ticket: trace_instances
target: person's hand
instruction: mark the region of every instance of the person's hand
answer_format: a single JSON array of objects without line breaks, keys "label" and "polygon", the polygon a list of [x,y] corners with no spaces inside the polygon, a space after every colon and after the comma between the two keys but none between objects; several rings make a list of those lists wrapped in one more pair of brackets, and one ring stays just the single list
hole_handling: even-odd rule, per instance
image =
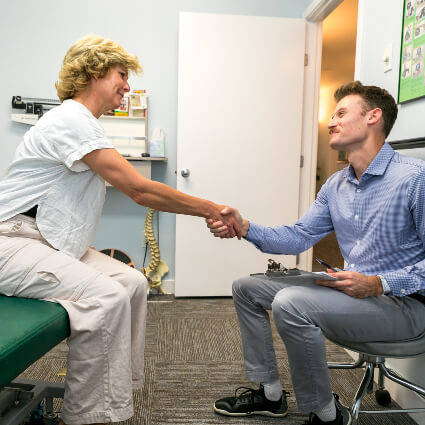
[{"label": "person's hand", "polygon": [[345,293],[350,296],[358,298],[365,298],[371,296],[383,295],[382,286],[380,278],[377,276],[369,276],[353,271],[343,271],[335,272],[327,268],[327,273],[331,276],[339,279],[335,281],[331,280],[320,280],[316,281],[317,285],[330,287]]},{"label": "person's hand", "polygon": [[207,225],[211,232],[215,237],[226,238],[230,238],[235,236],[229,227],[229,219],[233,226],[236,225],[239,230],[238,239],[241,239],[241,236],[245,237],[248,231],[249,227],[249,222],[241,217],[239,211],[235,208],[228,207],[224,207],[221,211],[222,220],[207,219],[206,221]]}]

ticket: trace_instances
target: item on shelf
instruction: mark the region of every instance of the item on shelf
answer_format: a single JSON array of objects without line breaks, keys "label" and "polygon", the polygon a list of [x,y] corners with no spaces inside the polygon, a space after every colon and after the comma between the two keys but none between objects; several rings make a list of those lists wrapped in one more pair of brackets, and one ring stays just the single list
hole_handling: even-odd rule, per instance
[{"label": "item on shelf", "polygon": [[130,103],[130,115],[134,117],[146,118],[147,103],[146,90],[135,90],[129,95]]},{"label": "item on shelf", "polygon": [[163,129],[161,128],[155,128],[152,133],[151,138],[149,142],[149,152],[151,157],[165,157],[165,133]]},{"label": "item on shelf", "polygon": [[120,107],[114,110],[114,115],[117,116],[128,116],[129,114],[129,98],[127,94],[121,99],[121,102]]}]

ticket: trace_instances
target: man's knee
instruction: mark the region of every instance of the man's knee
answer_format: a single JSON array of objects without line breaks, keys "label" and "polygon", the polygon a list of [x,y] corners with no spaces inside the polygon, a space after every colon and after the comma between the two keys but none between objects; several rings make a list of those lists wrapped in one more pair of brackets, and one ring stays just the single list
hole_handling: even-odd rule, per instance
[{"label": "man's knee", "polygon": [[301,286],[291,286],[293,287],[288,287],[281,290],[277,293],[272,303],[272,310],[275,321],[284,317],[289,316],[296,316],[303,315],[309,307],[306,306],[305,299],[306,298],[305,289]]},{"label": "man's knee", "polygon": [[258,288],[258,283],[253,277],[249,276],[245,276],[237,279],[233,282],[232,289],[233,298],[237,298],[247,296],[251,298],[252,293]]}]

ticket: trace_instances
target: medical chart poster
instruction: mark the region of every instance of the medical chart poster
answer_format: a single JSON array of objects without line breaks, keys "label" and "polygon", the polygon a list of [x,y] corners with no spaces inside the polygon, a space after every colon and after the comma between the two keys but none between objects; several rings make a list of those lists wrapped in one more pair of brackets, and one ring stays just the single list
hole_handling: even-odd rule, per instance
[{"label": "medical chart poster", "polygon": [[402,31],[401,56],[400,65],[398,103],[402,103],[425,96],[424,56],[425,50],[425,0],[404,0],[404,7]]}]

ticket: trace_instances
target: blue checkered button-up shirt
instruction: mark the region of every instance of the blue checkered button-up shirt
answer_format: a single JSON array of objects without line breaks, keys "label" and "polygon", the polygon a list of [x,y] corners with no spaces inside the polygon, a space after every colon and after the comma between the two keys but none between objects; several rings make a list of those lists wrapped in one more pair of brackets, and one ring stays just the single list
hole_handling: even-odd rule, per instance
[{"label": "blue checkered button-up shirt", "polygon": [[352,270],[368,275],[382,275],[387,281],[391,290],[391,295],[404,296],[417,292],[425,295],[425,161],[398,154],[386,142],[358,182],[351,165],[331,176],[323,186],[315,201],[305,214],[292,226],[265,227],[251,222],[247,239],[263,252],[278,254],[297,254],[309,248],[325,236],[334,230],[343,256],[349,266],[344,270]]}]

